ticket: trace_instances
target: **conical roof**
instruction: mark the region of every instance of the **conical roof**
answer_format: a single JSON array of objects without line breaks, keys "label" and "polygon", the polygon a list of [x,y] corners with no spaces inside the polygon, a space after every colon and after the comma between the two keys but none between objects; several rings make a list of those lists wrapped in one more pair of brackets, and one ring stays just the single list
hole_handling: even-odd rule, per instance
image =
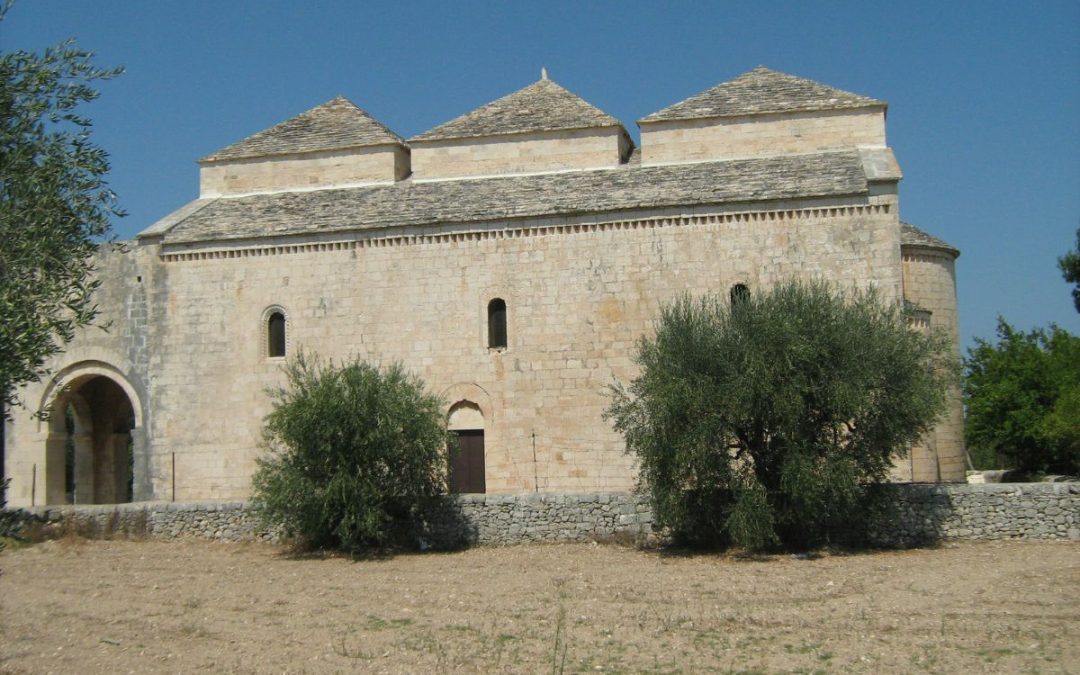
[{"label": "conical roof", "polygon": [[544,78],[528,86],[409,139],[409,142],[481,137],[532,132],[590,128],[622,127],[620,122],[549,79]]},{"label": "conical roof", "polygon": [[759,66],[751,71],[647,116],[638,121],[644,123],[662,121],[722,117],[753,114],[887,106],[886,102],[837,89],[811,80],[800,78]]},{"label": "conical roof", "polygon": [[959,249],[938,238],[933,236],[911,224],[901,221],[901,245],[940,249],[951,253],[954,257],[958,257],[960,253]]},{"label": "conical roof", "polygon": [[205,157],[201,161],[215,161],[284,154],[331,150],[386,144],[404,144],[403,139],[344,97],[339,96],[334,99],[222,149]]}]

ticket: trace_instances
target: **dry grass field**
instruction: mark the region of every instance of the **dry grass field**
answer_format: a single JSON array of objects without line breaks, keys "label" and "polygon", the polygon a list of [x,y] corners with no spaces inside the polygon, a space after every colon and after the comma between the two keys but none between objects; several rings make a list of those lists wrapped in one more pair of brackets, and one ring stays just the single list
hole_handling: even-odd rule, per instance
[{"label": "dry grass field", "polygon": [[234,673],[643,672],[647,673],[748,672],[941,672],[1080,672],[1080,545],[1075,543],[1001,542],[950,544],[937,549],[799,558],[776,556],[749,559],[722,555],[676,555],[589,544],[510,547],[354,561],[340,556],[298,558],[279,548],[254,544],[61,540],[0,553],[0,673]]}]

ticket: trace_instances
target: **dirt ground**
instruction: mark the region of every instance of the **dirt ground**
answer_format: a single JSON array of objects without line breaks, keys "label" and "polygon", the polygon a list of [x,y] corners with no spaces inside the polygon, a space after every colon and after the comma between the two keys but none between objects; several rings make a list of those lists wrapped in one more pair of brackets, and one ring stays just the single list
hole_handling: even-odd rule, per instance
[{"label": "dirt ground", "polygon": [[1080,543],[998,542],[951,544],[937,549],[833,555],[807,559],[778,556],[750,559],[717,555],[674,555],[591,544],[510,547],[354,561],[344,557],[298,558],[269,545],[62,540],[0,553],[0,673],[171,673],[684,672],[1080,672]]}]

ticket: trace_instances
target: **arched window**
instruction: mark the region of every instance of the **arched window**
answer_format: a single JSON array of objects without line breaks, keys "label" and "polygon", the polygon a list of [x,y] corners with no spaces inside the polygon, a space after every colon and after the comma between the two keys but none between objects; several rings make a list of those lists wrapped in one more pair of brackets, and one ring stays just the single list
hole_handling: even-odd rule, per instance
[{"label": "arched window", "polygon": [[267,319],[267,357],[284,357],[286,354],[286,317],[282,311],[276,310],[271,313]]},{"label": "arched window", "polygon": [[488,303],[488,347],[494,349],[503,349],[507,347],[507,315],[506,304],[504,300],[499,298],[495,298]]},{"label": "arched window", "polygon": [[732,305],[733,305],[748,301],[750,298],[750,292],[748,286],[742,283],[738,283],[733,285],[730,291],[730,300]]}]

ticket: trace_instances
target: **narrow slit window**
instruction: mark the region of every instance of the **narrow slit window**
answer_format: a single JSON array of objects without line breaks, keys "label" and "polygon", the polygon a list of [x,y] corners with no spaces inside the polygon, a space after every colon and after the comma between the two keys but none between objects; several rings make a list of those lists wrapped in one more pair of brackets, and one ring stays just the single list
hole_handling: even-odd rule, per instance
[{"label": "narrow slit window", "polygon": [[505,301],[499,298],[490,301],[488,305],[488,347],[494,349],[504,349],[507,345],[507,314]]},{"label": "narrow slit window", "polygon": [[267,322],[268,352],[268,357],[284,357],[286,353],[286,318],[282,312],[275,311],[269,317]]}]

